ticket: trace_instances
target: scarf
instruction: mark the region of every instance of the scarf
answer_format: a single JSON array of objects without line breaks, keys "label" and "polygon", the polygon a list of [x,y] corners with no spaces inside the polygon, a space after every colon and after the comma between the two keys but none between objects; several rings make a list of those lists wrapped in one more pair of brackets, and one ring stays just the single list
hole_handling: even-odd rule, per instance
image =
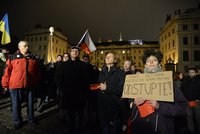
[{"label": "scarf", "polygon": [[145,67],[144,69],[144,73],[151,73],[162,72],[162,70],[161,66],[158,66],[152,69],[150,69]]}]

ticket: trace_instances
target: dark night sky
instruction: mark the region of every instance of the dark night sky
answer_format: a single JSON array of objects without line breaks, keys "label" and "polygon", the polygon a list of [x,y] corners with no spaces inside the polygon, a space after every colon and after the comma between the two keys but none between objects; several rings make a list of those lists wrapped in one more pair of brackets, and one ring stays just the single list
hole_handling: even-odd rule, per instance
[{"label": "dark night sky", "polygon": [[108,40],[108,37],[110,32],[113,40],[119,40],[119,33],[122,32],[124,40],[134,39],[138,38],[144,40],[159,41],[159,35],[160,27],[165,23],[166,15],[169,14],[174,14],[174,11],[179,9],[184,10],[187,8],[196,8],[200,0],[1,0],[0,9],[0,17],[1,19],[6,12],[9,14],[10,31],[12,35],[16,35],[19,37],[21,37],[25,30],[33,28],[36,24],[40,24],[43,26],[51,25],[52,26],[61,28],[65,35],[67,36],[70,43],[78,43],[81,37],[87,28],[89,28],[90,35],[94,42],[97,42],[98,38],[101,37],[103,42]]}]

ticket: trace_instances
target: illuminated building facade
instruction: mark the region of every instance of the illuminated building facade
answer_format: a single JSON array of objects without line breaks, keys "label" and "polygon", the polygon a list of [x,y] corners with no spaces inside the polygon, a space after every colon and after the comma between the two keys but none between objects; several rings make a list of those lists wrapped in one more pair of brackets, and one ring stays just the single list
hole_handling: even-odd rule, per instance
[{"label": "illuminated building facade", "polygon": [[165,25],[161,28],[160,35],[160,48],[164,55],[163,64],[167,63],[171,61],[175,64],[175,71],[177,71],[186,72],[189,67],[199,67],[200,65],[200,7],[196,8],[192,8],[188,9],[183,12],[179,10],[175,11],[175,13],[173,17],[170,16],[172,15],[168,15],[166,21]]},{"label": "illuminated building facade", "polygon": [[[122,67],[125,60],[132,60],[137,68],[139,69],[143,69],[144,66],[142,60],[142,56],[145,50],[148,49],[160,49],[160,46],[158,42],[156,41],[150,41],[134,40],[130,40],[128,41],[117,41],[107,42],[95,43],[95,45],[97,48],[97,50],[90,55],[91,61],[91,63],[96,65],[97,67],[101,68],[104,63],[105,55],[108,52],[113,52],[117,54],[118,58],[118,64]],[[82,51],[81,56],[83,53]]]},{"label": "illuminated building facade", "polygon": [[[67,52],[68,52],[69,45],[67,39],[67,37],[63,35],[60,31],[55,30],[53,33],[52,38],[52,40],[51,41],[50,35],[49,28],[43,28],[39,27],[41,28],[36,28],[27,32],[25,32],[24,37],[25,40],[29,42],[29,48],[32,54],[33,54],[39,58],[43,59],[45,63],[47,63],[51,61],[53,61],[55,62],[57,55],[62,55]],[[52,52],[51,49],[51,47],[52,48]],[[52,44],[52,47],[51,46]]]}]

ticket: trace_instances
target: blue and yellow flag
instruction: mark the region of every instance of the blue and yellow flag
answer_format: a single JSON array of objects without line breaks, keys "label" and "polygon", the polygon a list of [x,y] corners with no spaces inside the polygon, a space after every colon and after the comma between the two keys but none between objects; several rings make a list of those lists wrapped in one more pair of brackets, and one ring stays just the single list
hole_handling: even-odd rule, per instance
[{"label": "blue and yellow flag", "polygon": [[7,44],[11,42],[11,39],[9,30],[8,15],[9,14],[5,14],[5,15],[1,21],[0,22],[0,31],[2,32],[2,36],[1,43],[3,45]]}]

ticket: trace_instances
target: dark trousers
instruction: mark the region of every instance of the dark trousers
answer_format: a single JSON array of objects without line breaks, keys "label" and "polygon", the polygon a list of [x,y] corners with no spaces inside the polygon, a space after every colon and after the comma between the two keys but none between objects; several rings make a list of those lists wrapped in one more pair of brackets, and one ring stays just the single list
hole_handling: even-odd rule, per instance
[{"label": "dark trousers", "polygon": [[22,123],[21,109],[21,105],[23,101],[26,101],[27,105],[27,114],[28,120],[29,122],[33,122],[34,120],[34,111],[33,92],[31,90],[27,89],[23,89],[25,88],[21,89],[9,89],[12,102],[12,110],[13,118],[14,122],[16,125]]},{"label": "dark trousers", "polygon": [[83,110],[67,110],[68,121],[67,125],[68,123],[68,130],[69,134],[80,134],[83,128],[82,129],[83,123]]}]

